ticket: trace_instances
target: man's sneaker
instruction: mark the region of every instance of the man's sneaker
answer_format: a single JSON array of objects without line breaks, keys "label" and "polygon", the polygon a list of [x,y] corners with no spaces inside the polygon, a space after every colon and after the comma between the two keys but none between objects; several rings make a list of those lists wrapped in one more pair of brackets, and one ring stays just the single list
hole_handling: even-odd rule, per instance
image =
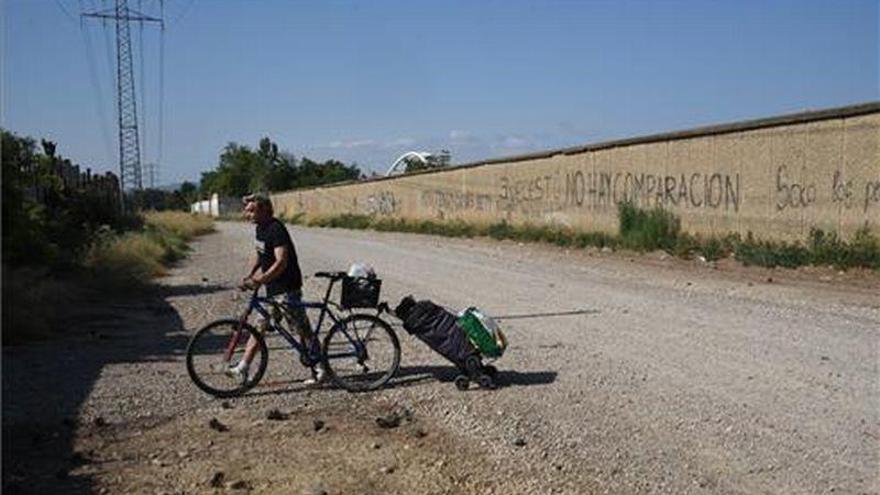
[{"label": "man's sneaker", "polygon": [[323,366],[320,364],[312,368],[312,377],[304,381],[303,384],[309,386],[318,385],[323,383],[327,380],[326,372]]},{"label": "man's sneaker", "polygon": [[224,374],[228,377],[238,381],[244,384],[248,379],[248,373],[249,371],[247,367],[234,366],[230,366],[225,370]]}]

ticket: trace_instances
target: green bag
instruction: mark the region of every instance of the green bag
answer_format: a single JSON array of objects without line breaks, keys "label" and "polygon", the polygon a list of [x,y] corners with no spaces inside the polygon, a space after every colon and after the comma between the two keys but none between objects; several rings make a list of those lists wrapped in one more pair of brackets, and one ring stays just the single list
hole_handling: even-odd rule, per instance
[{"label": "green bag", "polygon": [[458,316],[458,323],[465,331],[469,339],[482,355],[492,358],[496,358],[501,357],[507,345],[506,339],[494,320],[490,317],[484,314],[477,308],[471,307],[461,312]]}]

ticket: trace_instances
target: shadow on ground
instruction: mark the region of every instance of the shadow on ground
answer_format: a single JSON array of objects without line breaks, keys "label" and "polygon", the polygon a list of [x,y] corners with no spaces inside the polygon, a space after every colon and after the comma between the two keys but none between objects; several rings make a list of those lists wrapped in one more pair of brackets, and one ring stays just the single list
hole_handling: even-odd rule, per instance
[{"label": "shadow on ground", "polygon": [[[435,379],[442,382],[451,382],[461,373],[455,366],[432,366],[402,366],[395,379],[395,383],[408,384],[418,380]],[[499,369],[496,379],[496,385],[500,388],[511,386],[524,386],[545,385],[555,382],[557,375],[556,371],[522,372],[513,370]]]},{"label": "shadow on ground", "polygon": [[[105,367],[117,363],[130,363],[170,359],[184,351],[187,339],[179,314],[164,300],[164,294],[153,294],[96,302],[72,309],[62,333],[54,340],[22,345],[4,346],[2,366],[3,421],[2,456],[2,494],[90,494],[96,492],[92,477],[71,475],[71,470],[84,463],[92,462],[88,454],[74,451],[74,442],[77,431],[105,429],[108,420],[101,418],[80,419],[81,408]],[[7,312],[17,309],[4,307]]]},{"label": "shadow on ground", "polygon": [[169,285],[162,286],[161,291],[165,297],[194,296],[230,290],[230,287],[225,285],[211,284],[204,284]]},{"label": "shadow on ground", "polygon": [[[390,389],[411,386],[430,381],[451,382],[460,374],[457,368],[451,365],[447,366],[437,365],[425,365],[423,366],[401,366],[399,371],[383,389]],[[496,379],[496,387],[548,385],[556,380],[557,372],[553,371],[529,372],[523,372],[500,369]],[[273,395],[280,395],[300,392],[309,388],[296,380],[278,380],[263,382],[254,390],[246,394],[247,397],[253,397]],[[328,390],[332,387],[325,384],[324,389]]]}]

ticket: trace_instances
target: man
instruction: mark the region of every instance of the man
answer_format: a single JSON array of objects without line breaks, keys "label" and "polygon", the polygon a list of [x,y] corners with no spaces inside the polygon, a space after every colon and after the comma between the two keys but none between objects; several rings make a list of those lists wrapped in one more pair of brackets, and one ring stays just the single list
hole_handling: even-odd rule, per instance
[{"label": "man", "polygon": [[[296,330],[305,348],[313,348],[319,344],[313,338],[309,321],[304,308],[296,305],[302,295],[302,276],[295,248],[288,231],[282,222],[275,218],[272,204],[269,198],[263,195],[256,194],[244,197],[244,212],[247,219],[255,224],[255,251],[250,261],[248,274],[242,281],[242,285],[249,288],[255,288],[265,284],[267,296],[273,299],[286,309],[285,314],[272,314],[276,320],[286,319]],[[244,355],[241,361],[227,371],[228,375],[243,380],[247,378],[249,366],[257,350],[256,339],[251,338],[247,343]],[[321,364],[312,367],[312,379],[306,380],[306,384],[315,384],[323,381],[325,373]],[[260,321],[260,329],[265,330],[268,326],[268,322]]]}]

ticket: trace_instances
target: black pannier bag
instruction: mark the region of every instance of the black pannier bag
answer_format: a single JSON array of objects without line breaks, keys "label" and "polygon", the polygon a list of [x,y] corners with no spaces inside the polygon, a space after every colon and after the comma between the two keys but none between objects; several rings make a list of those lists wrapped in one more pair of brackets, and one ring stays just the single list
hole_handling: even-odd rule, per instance
[{"label": "black pannier bag", "polygon": [[466,362],[468,357],[473,356],[479,359],[479,354],[476,348],[472,345],[465,332],[458,324],[456,316],[442,307],[426,300],[415,302],[410,296],[403,299],[395,310],[395,314],[403,321],[405,330],[427,344],[432,349],[440,354],[450,361],[463,371],[467,371]]},{"label": "black pannier bag", "polygon": [[361,308],[376,308],[379,302],[381,286],[381,279],[370,277],[350,277],[346,276],[342,281],[341,305],[344,309]]}]

